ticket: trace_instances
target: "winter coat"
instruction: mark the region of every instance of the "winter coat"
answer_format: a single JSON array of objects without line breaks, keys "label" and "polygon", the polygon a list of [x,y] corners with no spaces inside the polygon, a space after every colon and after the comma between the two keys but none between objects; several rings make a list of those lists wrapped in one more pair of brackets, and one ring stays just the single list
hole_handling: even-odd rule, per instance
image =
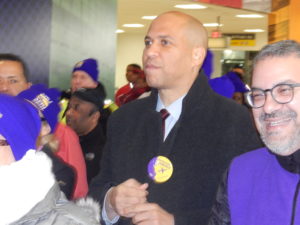
[{"label": "winter coat", "polygon": [[0,189],[0,224],[3,225],[9,224],[14,225],[85,225],[94,225],[99,224],[99,220],[100,214],[99,205],[90,199],[83,199],[76,203],[68,201],[65,196],[60,190],[51,171],[52,162],[44,152],[38,152],[30,149],[22,159],[9,165],[0,166],[0,178],[1,182]]},{"label": "winter coat", "polygon": [[[100,174],[93,180],[89,194],[102,203],[106,192],[111,186],[120,184],[130,178],[134,178],[141,183],[149,183],[147,200],[158,204],[164,209],[175,216],[175,223],[179,225],[185,224],[194,225],[206,224],[220,178],[232,158],[237,155],[261,146],[258,136],[250,118],[250,114],[246,108],[237,104],[231,100],[217,94],[210,88],[206,77],[202,73],[195,81],[193,85],[183,100],[180,118],[164,141],[161,127],[162,123],[160,113],[156,111],[157,98],[158,94],[157,90],[153,90],[151,96],[125,104],[112,114],[108,125],[107,142],[103,154]],[[172,163],[174,170],[171,178],[166,183],[155,183],[149,178],[147,167],[149,161],[158,155],[167,156]],[[130,220],[121,218],[117,224],[131,224]]]}]

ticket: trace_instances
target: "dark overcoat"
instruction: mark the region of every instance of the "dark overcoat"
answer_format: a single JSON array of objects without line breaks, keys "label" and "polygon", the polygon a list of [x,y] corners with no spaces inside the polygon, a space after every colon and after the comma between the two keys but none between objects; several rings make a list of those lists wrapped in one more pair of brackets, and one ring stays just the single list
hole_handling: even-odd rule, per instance
[{"label": "dark overcoat", "polygon": [[[153,90],[151,96],[127,104],[112,114],[108,126],[108,137],[102,160],[101,172],[94,180],[90,189],[90,195],[102,203],[106,191],[113,185],[118,185],[131,177],[142,183],[149,182],[149,189],[148,201],[158,203],[162,208],[175,215],[175,225],[197,225],[206,224],[215,195],[218,184],[224,171],[233,157],[247,151],[258,148],[262,145],[258,137],[249,113],[246,107],[240,105],[215,93],[209,86],[205,75],[200,74],[183,100],[182,112],[179,119],[164,142],[162,135],[160,114],[156,112],[157,96],[157,90]],[[159,155],[167,156],[173,164],[174,170],[172,177],[166,182],[158,184],[153,182],[149,177],[147,171],[147,165],[152,158]],[[130,220],[121,218],[117,224],[130,224]]]}]

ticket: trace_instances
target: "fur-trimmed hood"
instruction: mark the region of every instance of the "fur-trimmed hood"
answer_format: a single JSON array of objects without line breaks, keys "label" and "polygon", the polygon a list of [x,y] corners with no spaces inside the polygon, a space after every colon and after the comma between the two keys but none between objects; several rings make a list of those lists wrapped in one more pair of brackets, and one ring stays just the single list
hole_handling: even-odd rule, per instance
[{"label": "fur-trimmed hood", "polygon": [[64,225],[73,224],[99,224],[100,216],[100,208],[97,203],[90,199],[80,199],[76,203],[68,201],[60,190],[51,171],[52,164],[51,161],[45,153],[33,150],[29,150],[22,159],[7,166],[0,166],[0,178],[1,182],[0,189],[0,224],[34,224]]}]

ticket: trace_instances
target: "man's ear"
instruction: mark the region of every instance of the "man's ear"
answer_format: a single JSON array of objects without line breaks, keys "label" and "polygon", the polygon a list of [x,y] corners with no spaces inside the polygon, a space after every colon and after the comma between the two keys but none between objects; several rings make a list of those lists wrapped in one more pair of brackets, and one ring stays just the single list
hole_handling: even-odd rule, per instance
[{"label": "man's ear", "polygon": [[92,116],[93,122],[94,120],[97,124],[99,120],[101,115],[99,111],[98,111],[94,113],[93,112]]},{"label": "man's ear", "polygon": [[195,47],[193,50],[192,55],[193,53],[193,62],[194,66],[197,66],[202,65],[203,61],[204,61],[206,54],[206,49],[202,47]]},{"label": "man's ear", "polygon": [[31,82],[27,82],[28,90],[32,85],[32,83]]},{"label": "man's ear", "polygon": [[40,135],[43,136],[50,134],[51,130],[51,129],[50,125],[46,122],[42,122],[41,130]]}]

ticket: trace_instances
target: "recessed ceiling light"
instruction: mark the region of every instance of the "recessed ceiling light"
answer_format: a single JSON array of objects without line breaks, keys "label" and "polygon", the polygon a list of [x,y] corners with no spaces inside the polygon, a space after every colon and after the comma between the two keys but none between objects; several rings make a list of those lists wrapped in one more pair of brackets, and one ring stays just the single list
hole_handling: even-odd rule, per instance
[{"label": "recessed ceiling light", "polygon": [[263,15],[255,14],[243,14],[239,15],[236,15],[236,17],[243,18],[263,18],[264,16]]},{"label": "recessed ceiling light", "polygon": [[124,33],[125,31],[121,29],[118,29],[114,32],[117,33]]},{"label": "recessed ceiling light", "polygon": [[188,9],[204,9],[208,7],[198,4],[179,4],[174,6],[175,8]]},{"label": "recessed ceiling light", "polygon": [[264,32],[264,30],[262,29],[244,29],[244,32],[254,32],[252,33]]},{"label": "recessed ceiling light", "polygon": [[142,19],[148,20],[152,20],[156,18],[158,16],[154,15],[156,16],[143,16]]},{"label": "recessed ceiling light", "polygon": [[125,27],[136,28],[144,27],[144,25],[142,24],[124,24],[121,26]]},{"label": "recessed ceiling light", "polygon": [[225,49],[224,52],[224,54],[228,55],[232,54],[233,50],[229,49]]},{"label": "recessed ceiling light", "polygon": [[203,26],[206,27],[216,27],[223,26],[223,24],[213,23],[204,23]]},{"label": "recessed ceiling light", "polygon": [[142,24],[124,24],[121,26],[125,27],[136,28],[144,27],[144,25]]}]

